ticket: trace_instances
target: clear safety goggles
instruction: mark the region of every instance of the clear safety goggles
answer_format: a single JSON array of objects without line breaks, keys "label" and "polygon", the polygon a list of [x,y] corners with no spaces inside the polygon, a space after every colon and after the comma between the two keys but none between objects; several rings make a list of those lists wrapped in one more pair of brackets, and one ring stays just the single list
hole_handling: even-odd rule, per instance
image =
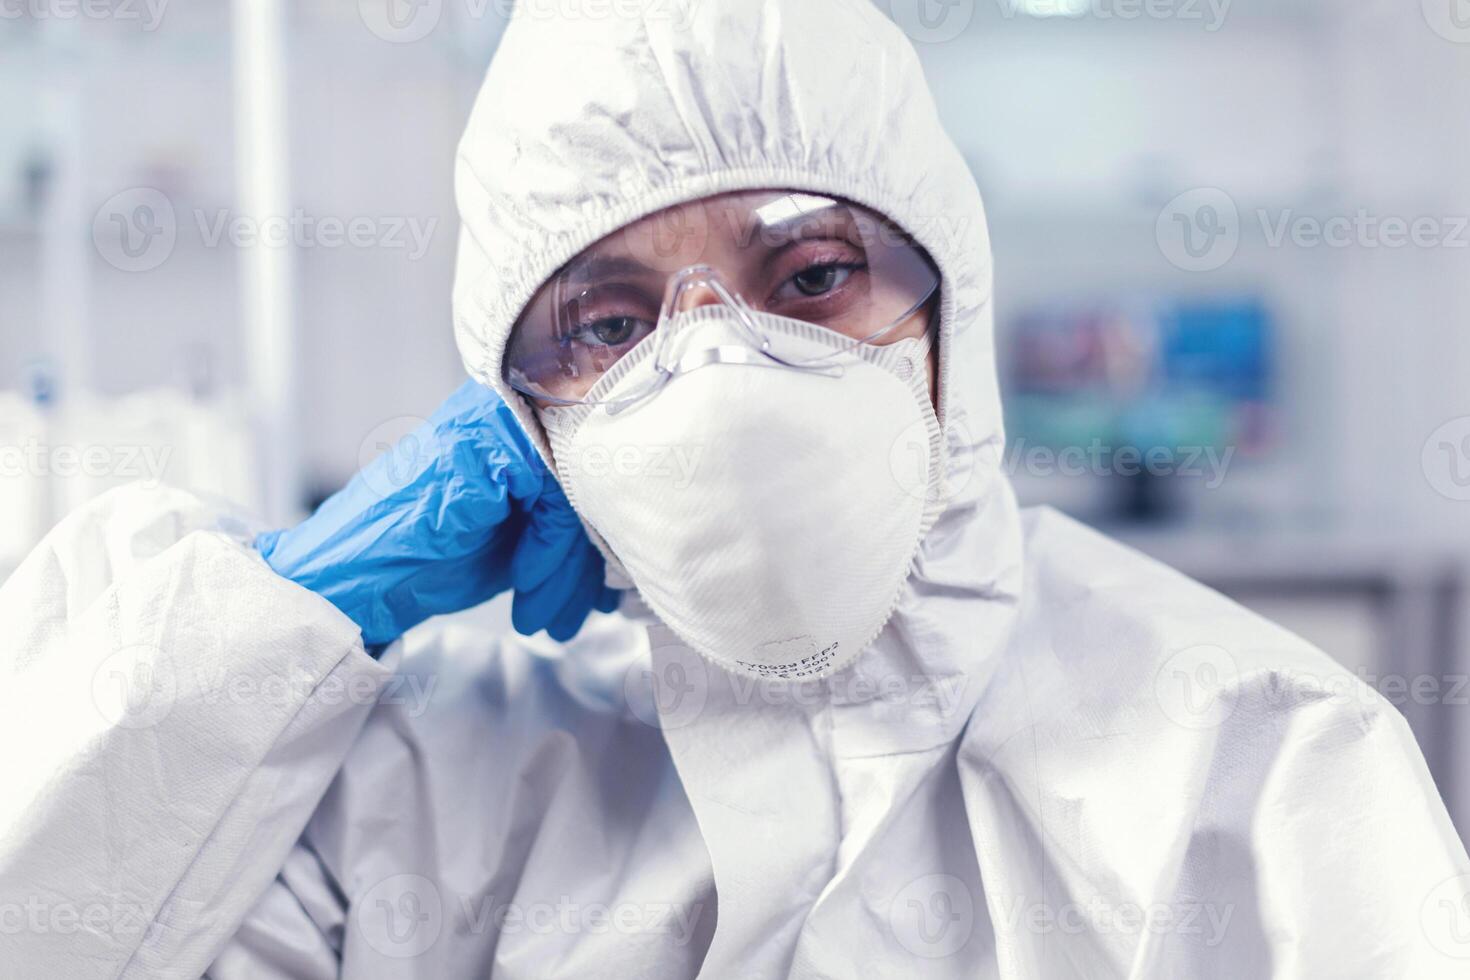
[{"label": "clear safety goggles", "polygon": [[[588,248],[561,269],[537,294],[514,328],[502,369],[509,385],[545,405],[605,404],[642,398],[647,392],[593,390],[612,367],[642,344],[652,345],[657,371],[647,384],[653,389],[677,372],[678,365],[660,361],[661,328],[678,314],[713,304],[729,306],[747,337],[751,357],[796,369],[822,369],[823,363],[858,345],[890,342],[928,325],[921,315],[939,289],[939,273],[924,251],[890,221],[871,210],[840,199],[787,191],[725,194],[664,211],[629,226]],[[795,345],[787,334],[762,327],[762,315],[802,321],[832,332],[816,357],[810,344]]]}]

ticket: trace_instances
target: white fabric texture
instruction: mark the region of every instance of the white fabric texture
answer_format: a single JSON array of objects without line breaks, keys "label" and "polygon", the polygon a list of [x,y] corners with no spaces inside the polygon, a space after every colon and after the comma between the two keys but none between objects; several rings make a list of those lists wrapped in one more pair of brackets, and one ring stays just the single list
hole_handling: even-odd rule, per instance
[{"label": "white fabric texture", "polygon": [[198,978],[283,863],[353,741],[392,668],[365,655],[354,626],[323,600],[275,576],[253,552],[220,528],[219,516],[185,493],[127,488],[108,493],[61,522],[0,589],[0,621],[9,629],[0,665],[0,973],[7,977]]},{"label": "white fabric texture", "polygon": [[[1402,717],[1319,651],[1204,588],[1048,511],[1018,515],[1000,467],[1001,429],[989,329],[990,263],[979,196],[938,123],[907,40],[861,0],[658,0],[637,16],[612,3],[598,16],[557,20],[535,4],[509,28],[461,148],[458,183],[465,224],[455,321],[469,369],[494,384],[512,319],[543,278],[596,237],[665,205],[739,187],[778,186],[843,195],[888,214],[924,242],[944,273],[940,361],[948,504],[925,538],[891,620],[854,664],[816,683],[753,682],[715,668],[630,600],[564,646],[484,633],[465,621],[432,622],[373,663],[336,609],[273,577],[196,502],[176,493],[116,495],[68,521],[0,590],[3,786],[0,793],[0,965],[33,977],[392,978],[1030,978],[1464,977],[1470,867]],[[96,713],[97,667],[141,644],[175,681],[162,716]],[[141,909],[146,928],[11,926],[16,908],[87,908],[120,900]],[[292,678],[271,700],[210,695],[220,664],[251,679]],[[360,681],[374,705],[330,687],[332,678]]]}]

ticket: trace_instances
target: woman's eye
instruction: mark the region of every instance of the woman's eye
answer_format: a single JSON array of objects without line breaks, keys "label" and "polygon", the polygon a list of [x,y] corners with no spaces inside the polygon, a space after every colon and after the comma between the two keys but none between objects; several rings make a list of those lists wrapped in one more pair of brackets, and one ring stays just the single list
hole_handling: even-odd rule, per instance
[{"label": "woman's eye", "polygon": [[852,274],[852,270],[845,266],[834,264],[813,265],[796,274],[792,280],[798,291],[807,297],[820,296],[830,292],[845,283]]},{"label": "woman's eye", "polygon": [[593,337],[596,342],[604,346],[615,347],[625,344],[637,333],[641,321],[634,317],[623,316],[600,319],[586,325],[583,329]]}]

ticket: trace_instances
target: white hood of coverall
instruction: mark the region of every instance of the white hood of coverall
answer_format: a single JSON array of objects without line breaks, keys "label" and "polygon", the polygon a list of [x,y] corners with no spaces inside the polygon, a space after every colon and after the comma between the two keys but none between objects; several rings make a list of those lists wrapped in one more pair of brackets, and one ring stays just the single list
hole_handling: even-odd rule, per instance
[{"label": "white hood of coverall", "polygon": [[[950,754],[1014,615],[1021,579],[1020,521],[1001,466],[1003,434],[992,339],[992,265],[984,210],[974,179],[941,125],[914,49],[893,22],[862,0],[745,0],[735,3],[650,3],[642,17],[512,19],[460,146],[456,184],[463,225],[455,292],[456,333],[468,370],[510,400],[544,454],[549,450],[528,403],[502,381],[501,363],[514,322],[535,292],[560,266],[600,238],[660,209],[721,192],[784,188],[847,198],[890,217],[928,251],[941,272],[939,413],[945,435],[949,506],[927,534],[892,619],[870,648],[832,678],[787,690],[778,681],[753,687],[696,655],[660,626],[651,629],[665,735],[704,832],[720,895],[719,928],[704,971],[773,969],[790,960],[807,916],[845,932],[854,909],[844,891],[860,888],[888,816],[933,789],[935,770]],[[727,826],[726,800],[769,800],[758,821]],[[923,864],[942,864],[952,842],[910,844]],[[825,911],[817,893],[824,884],[834,894]]]},{"label": "white hood of coverall", "polygon": [[[979,694],[973,679],[993,650],[1020,581],[1020,524],[1001,466],[1003,435],[992,340],[992,268],[984,210],[973,177],[940,123],[914,51],[899,29],[870,4],[856,0],[649,4],[641,17],[538,17],[533,3],[511,20],[460,145],[456,183],[463,225],[455,290],[456,333],[468,371],[510,400],[544,456],[551,453],[528,402],[502,380],[501,363],[515,320],[536,291],[564,263],[612,231],[665,208],[713,194],[761,188],[787,188],[848,198],[893,218],[931,254],[942,274],[939,327],[940,417],[945,431],[948,510],[928,533],[891,626],[855,666],[878,677],[924,678],[970,700]],[[927,729],[906,713],[884,737],[934,744],[948,741],[967,712],[947,704],[944,720]],[[590,527],[618,574],[626,574]]]}]

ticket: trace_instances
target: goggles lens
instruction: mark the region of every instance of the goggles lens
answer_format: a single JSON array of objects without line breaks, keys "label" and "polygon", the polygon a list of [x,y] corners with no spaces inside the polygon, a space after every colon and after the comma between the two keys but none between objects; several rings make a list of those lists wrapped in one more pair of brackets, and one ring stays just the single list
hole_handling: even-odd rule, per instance
[{"label": "goggles lens", "polygon": [[[641,343],[656,343],[660,325],[682,312],[710,303],[724,303],[817,325],[842,338],[832,353],[860,344],[892,341],[926,325],[920,313],[938,291],[939,275],[928,255],[891,222],[870,210],[840,199],[790,192],[760,192],[723,195],[660,212],[604,238],[563,267],[538,293],[514,328],[504,364],[505,379],[516,389],[543,403],[580,405],[609,369]],[[781,350],[782,338],[762,335],[756,327],[751,343],[777,360],[795,359],[795,353]]]}]

